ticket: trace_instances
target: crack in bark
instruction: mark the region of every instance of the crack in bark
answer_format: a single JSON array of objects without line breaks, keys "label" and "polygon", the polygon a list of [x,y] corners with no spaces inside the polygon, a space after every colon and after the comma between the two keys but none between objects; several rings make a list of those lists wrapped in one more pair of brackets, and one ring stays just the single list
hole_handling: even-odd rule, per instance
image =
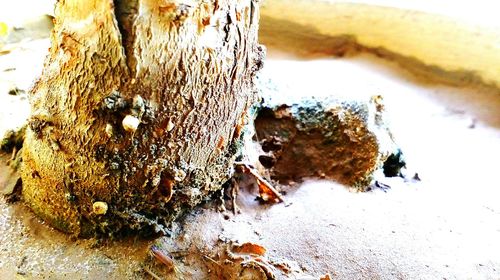
[{"label": "crack in bark", "polygon": [[139,0],[114,0],[114,8],[115,16],[122,40],[122,46],[124,49],[126,59],[126,63],[132,77],[135,76],[137,61],[134,52],[135,30],[135,25],[134,25],[138,11]]}]

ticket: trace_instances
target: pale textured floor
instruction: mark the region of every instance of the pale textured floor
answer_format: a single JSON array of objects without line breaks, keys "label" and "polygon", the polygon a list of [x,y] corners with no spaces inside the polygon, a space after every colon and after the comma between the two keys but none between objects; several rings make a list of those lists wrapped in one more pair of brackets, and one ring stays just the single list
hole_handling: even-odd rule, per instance
[{"label": "pale textured floor", "polygon": [[[297,188],[296,192],[287,196],[293,203],[290,207],[276,206],[263,213],[261,219],[250,223],[262,231],[262,243],[273,249],[273,253],[295,260],[317,274],[328,271],[342,279],[440,279],[500,279],[500,206],[498,202],[500,182],[498,178],[500,150],[500,94],[472,89],[458,89],[429,85],[416,85],[402,70],[382,61],[362,56],[345,60],[298,61],[276,60],[268,61],[266,70],[275,77],[280,76],[290,84],[291,91],[304,93],[383,94],[392,117],[393,132],[406,154],[411,169],[419,173],[423,182],[407,185],[397,180],[388,181],[393,190],[387,192],[353,193],[334,183],[309,181]],[[235,218],[237,224],[227,223],[226,227],[235,230],[240,229],[246,220],[243,215]],[[475,122],[475,128],[468,127]]]}]

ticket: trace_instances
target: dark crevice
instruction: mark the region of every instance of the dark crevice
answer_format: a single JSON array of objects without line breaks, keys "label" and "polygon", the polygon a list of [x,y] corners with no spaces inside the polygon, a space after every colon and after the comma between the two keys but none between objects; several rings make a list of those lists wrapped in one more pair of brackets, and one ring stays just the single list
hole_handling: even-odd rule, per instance
[{"label": "dark crevice", "polygon": [[398,148],[397,151],[390,155],[383,164],[383,172],[386,177],[395,177],[399,176],[401,177],[403,176],[401,172],[402,169],[406,167],[406,162],[403,155],[402,151]]},{"label": "dark crevice", "polygon": [[119,30],[121,34],[122,44],[125,53],[127,66],[128,66],[130,72],[134,77],[137,62],[134,55],[135,27],[134,25],[138,11],[138,0],[114,0],[114,9],[115,15]]}]

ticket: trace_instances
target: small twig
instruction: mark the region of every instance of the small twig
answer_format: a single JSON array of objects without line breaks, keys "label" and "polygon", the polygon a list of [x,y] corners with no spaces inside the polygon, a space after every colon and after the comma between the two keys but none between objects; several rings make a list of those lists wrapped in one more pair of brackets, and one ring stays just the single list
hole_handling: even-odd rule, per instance
[{"label": "small twig", "polygon": [[143,270],[152,277],[156,280],[163,280],[153,272],[150,270],[145,266],[143,266]]},{"label": "small twig", "polygon": [[276,196],[280,202],[284,202],[285,204],[285,200],[281,194],[269,183],[261,176],[259,175],[251,165],[243,162],[235,162],[234,164],[243,168],[245,173],[249,174],[255,177],[255,178],[258,182],[262,184]]},{"label": "small twig", "polygon": [[152,245],[150,249],[150,252],[152,256],[156,258],[156,260],[157,260],[164,265],[165,265],[168,270],[171,270],[175,268],[174,260],[164,252],[157,246],[156,245]]},{"label": "small twig", "polygon": [[17,147],[14,146],[12,151],[11,160],[14,161],[16,157],[18,150],[17,152]]},{"label": "small twig", "polygon": [[207,259],[217,265],[221,267],[222,267],[221,264],[220,264],[212,258],[206,255],[203,255],[203,257]]},{"label": "small twig", "polygon": [[390,188],[392,187],[384,183],[380,182],[377,179],[374,183],[374,186],[386,193],[388,189],[392,189]]},{"label": "small twig", "polygon": [[235,215],[239,213],[240,213],[240,211],[236,201],[239,190],[239,186],[235,179],[233,177],[231,180],[232,187],[231,192],[231,198],[233,214]]}]

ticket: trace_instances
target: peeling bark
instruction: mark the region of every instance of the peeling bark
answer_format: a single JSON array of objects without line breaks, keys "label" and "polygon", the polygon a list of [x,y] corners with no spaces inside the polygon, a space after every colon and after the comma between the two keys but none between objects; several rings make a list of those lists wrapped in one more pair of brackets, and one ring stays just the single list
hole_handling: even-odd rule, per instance
[{"label": "peeling bark", "polygon": [[[81,236],[91,236],[97,233],[110,234],[132,230],[144,232],[166,232],[165,227],[184,209],[193,207],[214,191],[230,176],[230,169],[239,145],[241,125],[256,98],[253,83],[254,74],[262,66],[263,48],[257,44],[258,8],[256,1],[163,1],[141,0],[129,1],[85,0],[70,0],[57,2],[55,26],[51,36],[52,44],[41,76],[30,92],[32,114],[23,150],[23,198],[37,214],[57,228]],[[97,202],[99,211],[94,210]]]}]

